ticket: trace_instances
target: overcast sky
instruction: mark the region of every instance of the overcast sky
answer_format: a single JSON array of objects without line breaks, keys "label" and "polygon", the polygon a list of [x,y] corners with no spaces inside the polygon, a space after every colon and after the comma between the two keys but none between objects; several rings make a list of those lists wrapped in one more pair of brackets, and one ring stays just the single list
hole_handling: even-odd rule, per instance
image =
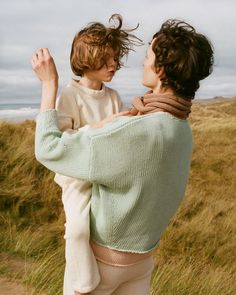
[{"label": "overcast sky", "polygon": [[50,0],[0,0],[1,7],[0,14],[0,101],[20,100],[39,101],[40,85],[31,69],[30,60],[33,53],[38,47],[48,47],[53,55],[60,74],[60,85],[64,86],[72,76],[69,65],[70,46],[75,33],[88,23],[92,21],[98,21],[107,24],[109,17],[114,13],[120,13],[124,20],[124,28],[134,27],[139,22],[139,28],[135,33],[147,44],[130,54],[127,63],[127,67],[119,71],[111,85],[121,91],[122,97],[136,94],[143,89],[141,85],[142,69],[142,61],[148,43],[163,22],[170,18],[177,18],[190,23],[198,31],[208,36],[215,48],[215,64],[213,74],[202,83],[202,88],[198,93],[197,97],[236,96],[236,0],[221,0],[147,0],[143,1],[133,0],[89,0],[85,1],[75,0],[60,1]]}]

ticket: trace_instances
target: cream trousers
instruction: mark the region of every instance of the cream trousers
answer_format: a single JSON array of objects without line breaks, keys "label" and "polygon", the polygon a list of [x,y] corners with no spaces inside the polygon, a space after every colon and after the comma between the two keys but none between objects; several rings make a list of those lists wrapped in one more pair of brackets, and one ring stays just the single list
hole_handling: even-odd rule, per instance
[{"label": "cream trousers", "polygon": [[100,277],[97,263],[90,245],[90,227],[89,216],[90,208],[91,186],[89,182],[82,181],[56,174],[54,181],[62,187],[62,200],[64,207],[66,219],[65,230],[65,252],[66,264],[64,278],[63,295],[74,295],[74,291],[78,291],[82,293],[87,293],[96,288],[100,281]]}]

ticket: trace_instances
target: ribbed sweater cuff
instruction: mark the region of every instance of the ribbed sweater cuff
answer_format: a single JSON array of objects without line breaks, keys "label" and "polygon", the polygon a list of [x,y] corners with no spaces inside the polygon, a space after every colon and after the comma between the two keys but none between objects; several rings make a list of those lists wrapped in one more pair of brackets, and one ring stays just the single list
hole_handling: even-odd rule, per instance
[{"label": "ribbed sweater cuff", "polygon": [[36,120],[38,126],[41,130],[50,129],[58,129],[58,122],[57,111],[54,109],[50,110],[48,110],[44,112],[40,112],[37,117]]}]

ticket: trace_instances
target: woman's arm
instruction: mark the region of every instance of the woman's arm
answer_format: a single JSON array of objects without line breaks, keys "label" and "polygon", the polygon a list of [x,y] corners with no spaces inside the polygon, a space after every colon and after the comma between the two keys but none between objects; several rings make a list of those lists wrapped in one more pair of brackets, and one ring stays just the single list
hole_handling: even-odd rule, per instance
[{"label": "woman's arm", "polygon": [[84,130],[86,127],[81,128],[79,131],[73,134],[66,132],[62,132],[57,128],[58,120],[56,110],[49,110],[40,113],[37,117],[35,137],[35,153],[36,159],[51,171],[75,178],[79,178],[90,181],[91,144],[92,146],[91,136]]}]

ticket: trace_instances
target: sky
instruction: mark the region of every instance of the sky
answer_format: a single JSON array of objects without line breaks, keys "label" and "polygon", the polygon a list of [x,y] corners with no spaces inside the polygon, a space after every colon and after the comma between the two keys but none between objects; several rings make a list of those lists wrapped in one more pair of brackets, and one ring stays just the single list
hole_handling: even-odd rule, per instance
[{"label": "sky", "polygon": [[133,95],[141,94],[145,89],[142,85],[142,63],[148,43],[164,21],[170,18],[180,19],[193,25],[197,31],[206,35],[213,45],[215,54],[215,61],[212,75],[201,82],[200,90],[196,94],[196,98],[209,98],[219,96],[232,97],[236,96],[236,0],[155,0],[147,0],[143,1],[131,0],[122,1],[114,0],[89,0],[85,1],[75,0],[60,1],[50,0],[35,1],[31,0],[0,0],[1,7],[0,14],[0,105],[6,103],[20,104],[21,102],[38,103],[40,98],[40,84],[31,68],[30,60],[32,55],[38,48],[47,47],[51,51],[58,69],[60,80],[60,89],[66,85],[73,75],[70,69],[69,59],[71,43],[76,32],[92,21],[97,21],[108,25],[108,19],[114,12],[122,15],[124,22],[124,28],[134,28],[139,22],[139,27],[136,31],[136,35],[144,41],[144,46],[136,48],[136,52],[131,52],[128,58],[124,60],[126,67],[118,71],[110,86],[116,88],[120,93],[124,101],[129,101]]}]

